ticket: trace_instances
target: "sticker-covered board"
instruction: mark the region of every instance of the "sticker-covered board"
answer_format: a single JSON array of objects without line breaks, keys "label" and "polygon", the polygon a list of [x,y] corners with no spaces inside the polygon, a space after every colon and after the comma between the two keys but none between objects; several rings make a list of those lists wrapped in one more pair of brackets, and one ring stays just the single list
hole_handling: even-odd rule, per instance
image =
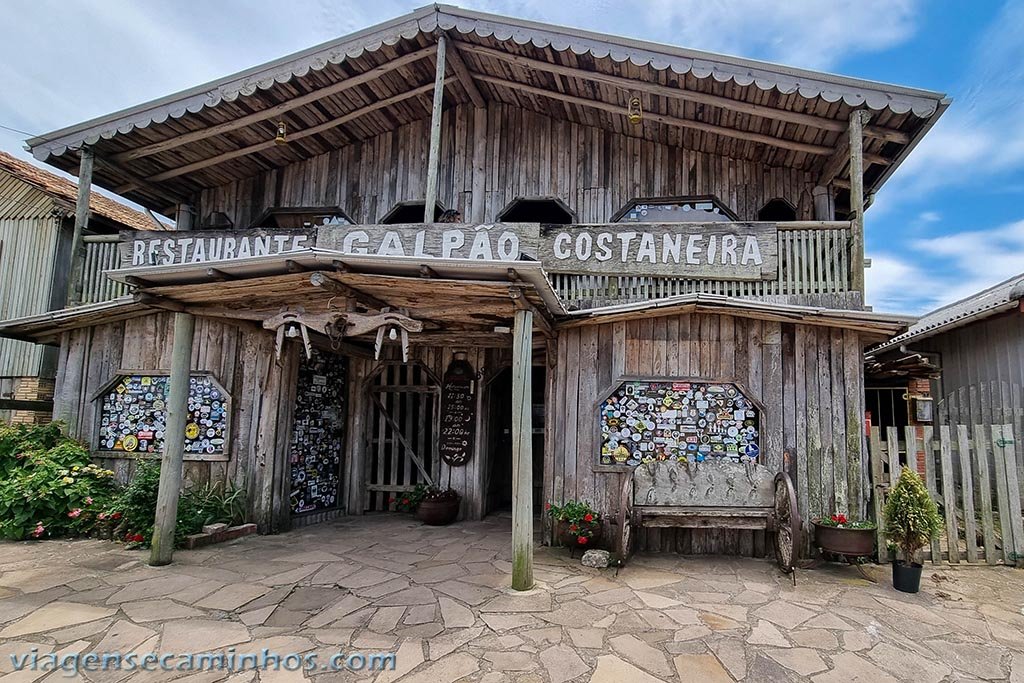
[{"label": "sticker-covered board", "polygon": [[338,507],[344,446],[347,388],[346,384],[347,368],[346,358],[314,350],[311,360],[303,358],[299,371],[289,457],[291,483],[290,508],[292,515],[330,509]]},{"label": "sticker-covered board", "polygon": [[[166,403],[170,377],[165,375],[133,374],[119,377],[110,390],[102,396],[99,433],[97,448],[103,451],[134,453],[158,453],[163,451],[166,425]],[[225,454],[229,415],[228,398],[210,376],[191,376],[186,427],[185,454],[214,456]]]},{"label": "sticker-covered board", "polygon": [[602,404],[600,410],[601,442],[600,463],[607,465],[631,465],[658,460],[674,460],[700,462],[713,458],[724,458],[734,461],[756,461],[760,453],[759,440],[759,412],[756,406],[732,384],[682,381],[625,381]]}]

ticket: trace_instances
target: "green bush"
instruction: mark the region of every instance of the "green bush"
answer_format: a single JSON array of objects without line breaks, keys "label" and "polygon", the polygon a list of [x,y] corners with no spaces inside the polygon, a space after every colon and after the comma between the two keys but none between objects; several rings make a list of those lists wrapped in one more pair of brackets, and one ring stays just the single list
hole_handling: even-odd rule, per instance
[{"label": "green bush", "polygon": [[99,467],[91,462],[89,452],[82,444],[66,436],[60,424],[53,423],[46,425],[14,425],[0,424],[0,536],[10,539],[37,538],[87,534],[106,523],[103,511],[114,495],[113,472]]},{"label": "green bush", "polygon": [[890,490],[884,507],[885,527],[884,531],[890,543],[898,548],[906,562],[912,562],[920,550],[941,533],[943,523],[936,506],[919,475],[908,467],[902,467],[897,483]]},{"label": "green bush", "polygon": [[[152,539],[160,474],[160,464],[158,460],[138,459],[133,479],[123,488],[110,507],[109,516],[118,521],[117,534],[127,542],[140,545],[149,545]],[[179,499],[175,536],[175,545],[180,546],[188,535],[199,533],[205,525],[216,523],[236,524],[244,520],[245,506],[244,490],[230,487],[224,488],[212,485],[202,485],[184,490]]]}]

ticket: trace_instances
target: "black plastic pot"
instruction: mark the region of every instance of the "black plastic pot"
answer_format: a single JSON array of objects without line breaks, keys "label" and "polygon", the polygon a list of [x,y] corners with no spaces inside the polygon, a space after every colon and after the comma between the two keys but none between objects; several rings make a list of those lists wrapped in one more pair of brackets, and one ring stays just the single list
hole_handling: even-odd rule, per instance
[{"label": "black plastic pot", "polygon": [[923,565],[915,563],[908,564],[898,560],[893,562],[892,567],[893,585],[896,590],[907,593],[915,593],[919,592]]}]

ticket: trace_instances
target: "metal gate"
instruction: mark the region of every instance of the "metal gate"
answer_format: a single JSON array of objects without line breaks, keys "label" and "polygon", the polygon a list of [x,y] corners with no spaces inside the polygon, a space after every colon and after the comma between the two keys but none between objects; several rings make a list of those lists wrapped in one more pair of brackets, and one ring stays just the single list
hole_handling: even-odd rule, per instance
[{"label": "metal gate", "polygon": [[369,449],[367,449],[365,511],[383,511],[395,508],[391,501],[421,483],[432,483],[438,479],[439,459],[436,451],[440,384],[435,376],[419,363],[386,362],[378,367],[367,388],[369,418],[367,424]]}]

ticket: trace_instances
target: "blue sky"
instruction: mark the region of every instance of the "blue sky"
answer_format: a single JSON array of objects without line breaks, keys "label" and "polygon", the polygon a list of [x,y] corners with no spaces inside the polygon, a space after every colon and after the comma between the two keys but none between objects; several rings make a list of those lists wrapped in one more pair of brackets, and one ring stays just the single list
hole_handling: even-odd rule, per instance
[{"label": "blue sky", "polygon": [[[495,12],[941,91],[955,98],[952,108],[878,195],[867,215],[867,251],[874,264],[868,272],[868,300],[878,310],[917,314],[974,292],[1024,270],[1024,1],[1006,3],[902,0],[653,0],[635,3],[628,0],[462,0],[455,4]],[[382,21],[425,4],[421,1],[381,0],[371,3],[348,0],[178,0],[171,2],[40,0],[7,0],[0,35],[0,81],[5,87],[0,103],[0,124],[37,134],[183,89]],[[20,154],[24,136],[0,129],[0,149]]]}]

